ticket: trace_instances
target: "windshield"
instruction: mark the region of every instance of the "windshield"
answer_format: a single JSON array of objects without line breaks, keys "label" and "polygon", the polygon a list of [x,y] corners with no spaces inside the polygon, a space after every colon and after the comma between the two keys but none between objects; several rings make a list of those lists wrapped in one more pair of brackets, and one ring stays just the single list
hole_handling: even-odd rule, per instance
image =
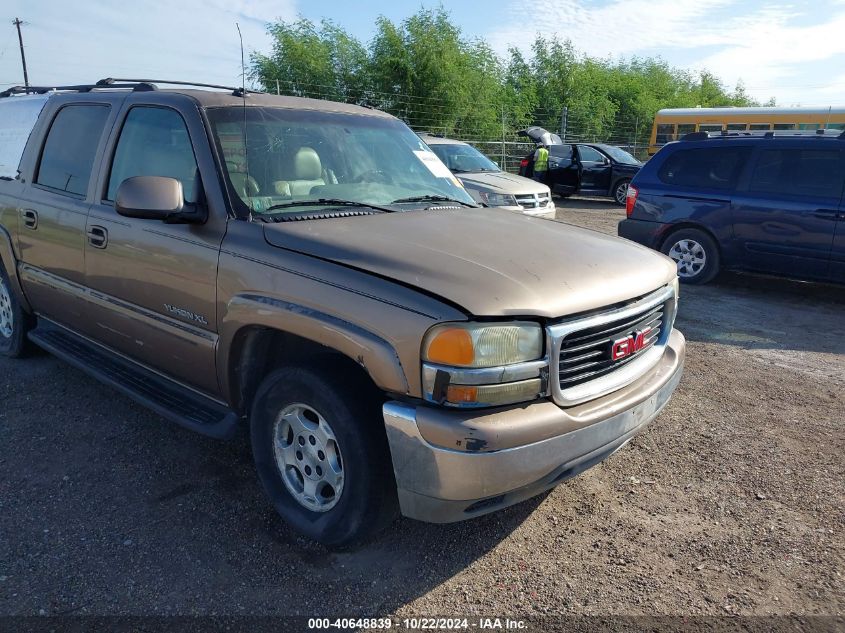
[{"label": "windshield", "polygon": [[602,146],[602,150],[609,155],[616,161],[623,164],[635,165],[639,165],[642,163],[626,151],[614,146]]},{"label": "windshield", "polygon": [[496,172],[501,171],[497,165],[472,146],[464,144],[442,144],[438,143],[429,145],[431,149],[450,170],[455,173],[478,172]]},{"label": "windshield", "polygon": [[405,124],[393,118],[353,114],[259,107],[227,107],[209,109],[208,114],[215,137],[223,156],[230,187],[237,203],[254,213],[301,213],[308,208],[307,201],[325,199],[357,202],[363,205],[390,205],[402,199],[429,196],[452,199],[474,205],[473,200],[445,166]]}]

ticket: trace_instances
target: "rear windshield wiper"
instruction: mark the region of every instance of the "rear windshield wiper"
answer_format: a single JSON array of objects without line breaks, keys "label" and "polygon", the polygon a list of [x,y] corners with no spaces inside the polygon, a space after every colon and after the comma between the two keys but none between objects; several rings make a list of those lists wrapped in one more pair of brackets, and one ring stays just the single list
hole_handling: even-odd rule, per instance
[{"label": "rear windshield wiper", "polygon": [[393,213],[395,210],[389,208],[371,204],[342,199],[326,198],[322,198],[315,200],[306,200],[294,201],[273,205],[261,211],[263,213],[275,210],[306,206],[352,207],[360,207],[372,209],[387,213]]},{"label": "rear windshield wiper", "polygon": [[440,195],[423,195],[421,196],[417,196],[402,198],[392,201],[392,204],[396,204],[418,202],[450,202],[459,204],[468,207],[475,208],[479,205],[469,203],[456,199]]}]

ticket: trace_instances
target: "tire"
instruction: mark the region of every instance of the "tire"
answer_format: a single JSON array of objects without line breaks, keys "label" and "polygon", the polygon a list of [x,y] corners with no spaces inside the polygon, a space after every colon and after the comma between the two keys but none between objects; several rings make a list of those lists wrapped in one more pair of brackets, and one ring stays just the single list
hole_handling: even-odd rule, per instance
[{"label": "tire", "polygon": [[280,369],[269,374],[258,389],[252,409],[250,424],[251,442],[256,468],[264,489],[280,516],[297,532],[328,547],[342,547],[362,542],[399,515],[394,476],[379,401],[372,387],[354,373],[358,368],[345,372],[346,359],[335,362]]},{"label": "tire", "polygon": [[20,358],[31,352],[32,346],[27,337],[27,333],[33,326],[33,318],[23,310],[14,291],[2,262],[0,262],[0,356],[11,358]]},{"label": "tire", "polygon": [[622,206],[626,206],[627,200],[627,195],[628,187],[630,183],[630,179],[622,179],[615,183],[612,191],[612,195],[616,203]]},{"label": "tire", "polygon": [[670,234],[663,243],[661,251],[675,261],[678,266],[678,275],[680,282],[688,284],[703,284],[712,280],[720,270],[720,253],[715,241],[706,233],[697,229],[680,229]]}]

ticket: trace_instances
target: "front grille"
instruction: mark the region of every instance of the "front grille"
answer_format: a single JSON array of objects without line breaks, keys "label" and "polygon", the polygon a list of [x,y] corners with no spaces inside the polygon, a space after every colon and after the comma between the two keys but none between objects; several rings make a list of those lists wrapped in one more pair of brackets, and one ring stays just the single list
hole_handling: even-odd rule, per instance
[{"label": "front grille", "polygon": [[[664,304],[660,303],[636,314],[596,326],[571,332],[564,336],[561,342],[558,371],[560,388],[564,390],[601,377],[618,369],[638,358],[654,345],[660,339],[664,322]],[[637,333],[642,334],[641,347],[616,361],[611,357],[614,343],[632,337],[632,347],[637,340]]]},{"label": "front grille", "polygon": [[540,194],[524,194],[516,195],[515,197],[519,205],[527,209],[532,209],[547,206],[550,199],[550,194],[546,193],[542,193]]},{"label": "front grille", "polygon": [[550,359],[558,359],[550,365],[550,394],[558,405],[568,407],[601,397],[634,382],[658,363],[671,334],[676,312],[675,284],[669,284],[647,295],[582,316],[561,321],[548,326]]}]

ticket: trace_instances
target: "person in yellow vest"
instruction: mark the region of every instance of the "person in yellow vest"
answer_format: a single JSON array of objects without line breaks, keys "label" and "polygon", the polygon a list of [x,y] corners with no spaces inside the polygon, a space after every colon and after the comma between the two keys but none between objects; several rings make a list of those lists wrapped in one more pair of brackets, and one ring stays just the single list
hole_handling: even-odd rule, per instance
[{"label": "person in yellow vest", "polygon": [[545,182],[546,176],[548,170],[549,152],[545,145],[539,145],[534,154],[533,178],[540,182]]}]

